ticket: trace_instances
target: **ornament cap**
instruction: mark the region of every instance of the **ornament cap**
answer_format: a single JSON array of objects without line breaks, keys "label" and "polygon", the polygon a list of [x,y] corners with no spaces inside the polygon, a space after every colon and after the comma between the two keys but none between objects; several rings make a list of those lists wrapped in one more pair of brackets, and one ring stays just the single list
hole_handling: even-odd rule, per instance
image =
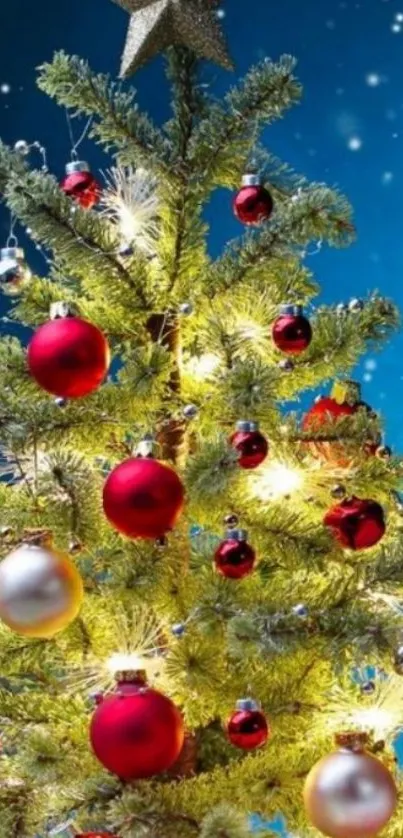
[{"label": "ornament cap", "polygon": [[236,424],[237,431],[244,432],[255,432],[259,430],[259,423],[255,421],[247,420],[239,420]]},{"label": "ornament cap", "polygon": [[147,675],[146,671],[142,669],[136,670],[124,670],[118,671],[114,673],[114,677],[116,681],[118,686],[121,684],[130,683],[147,686]]},{"label": "ornament cap", "polygon": [[287,303],[280,306],[280,315],[285,316],[303,316],[303,306],[300,304]]},{"label": "ornament cap", "polygon": [[248,533],[245,529],[237,528],[230,528],[226,530],[225,537],[228,540],[234,540],[240,542],[247,541]]},{"label": "ornament cap", "polygon": [[70,175],[75,173],[86,172],[90,172],[90,167],[86,161],[72,160],[67,163],[65,167],[66,175]]},{"label": "ornament cap", "polygon": [[27,528],[23,530],[22,539],[22,544],[38,547],[50,548],[53,543],[53,535],[50,530],[43,528]]},{"label": "ornament cap", "polygon": [[340,732],[335,735],[335,742],[338,747],[344,749],[356,752],[359,752],[364,750],[369,738],[367,733],[363,731],[343,731],[345,732]]},{"label": "ornament cap", "polygon": [[346,380],[342,381],[336,381],[333,385],[331,392],[331,396],[337,404],[343,404],[356,405],[361,399],[361,387],[359,383],[352,380]]},{"label": "ornament cap", "polygon": [[60,301],[51,303],[49,312],[50,314],[50,319],[54,320],[62,318],[74,316],[75,312],[73,307],[71,303],[66,301]]},{"label": "ornament cap", "polygon": [[242,187],[259,186],[261,185],[261,180],[260,176],[256,173],[245,173],[243,176],[241,181]]},{"label": "ornament cap", "polygon": [[22,248],[14,246],[7,246],[0,249],[0,258],[3,259],[19,260],[24,259],[24,251]]},{"label": "ornament cap", "polygon": [[242,698],[236,702],[236,711],[249,711],[251,712],[260,710],[260,704],[253,699],[249,698]]}]

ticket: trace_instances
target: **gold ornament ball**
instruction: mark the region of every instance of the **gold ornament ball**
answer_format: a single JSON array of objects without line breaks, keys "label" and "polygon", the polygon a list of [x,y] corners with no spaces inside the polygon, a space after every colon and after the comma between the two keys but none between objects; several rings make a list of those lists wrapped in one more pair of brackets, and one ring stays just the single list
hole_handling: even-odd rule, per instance
[{"label": "gold ornament ball", "polygon": [[39,638],[49,638],[66,627],[78,614],[83,596],[83,586],[80,574],[67,556],[47,545],[22,544],[0,563],[0,617],[6,625],[18,634]]},{"label": "gold ornament ball", "polygon": [[357,751],[344,747],[325,757],[314,766],[307,777],[304,789],[304,801],[307,814],[313,825],[326,836],[330,838],[374,838],[388,822],[394,813],[397,803],[397,790],[392,775],[379,759],[367,753],[362,749]]}]

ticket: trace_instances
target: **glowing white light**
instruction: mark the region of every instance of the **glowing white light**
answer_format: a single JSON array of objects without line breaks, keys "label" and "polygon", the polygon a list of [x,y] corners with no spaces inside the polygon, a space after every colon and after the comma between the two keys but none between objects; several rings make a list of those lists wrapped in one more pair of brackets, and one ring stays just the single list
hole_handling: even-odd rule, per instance
[{"label": "glowing white light", "polygon": [[399,23],[403,23],[403,13],[396,13],[395,16],[395,20]]},{"label": "glowing white light", "polygon": [[382,175],[381,182],[382,180],[382,184],[386,185],[391,183],[394,177],[393,172],[389,171],[385,171]]},{"label": "glowing white light", "polygon": [[117,672],[134,671],[142,670],[146,669],[146,664],[145,659],[134,653],[116,653],[111,655],[106,662],[106,667],[113,675]]},{"label": "glowing white light", "polygon": [[6,83],[2,83],[0,87],[0,92],[5,95],[10,93],[11,89],[11,88],[10,84]]},{"label": "glowing white light", "polygon": [[372,371],[376,369],[377,367],[377,361],[374,359],[367,359],[364,365],[366,370]]},{"label": "glowing white light", "polygon": [[207,353],[199,357],[193,356],[186,364],[186,369],[195,379],[202,380],[213,374],[220,364],[220,358],[213,353]]},{"label": "glowing white light", "polygon": [[347,144],[349,149],[353,151],[357,151],[361,149],[363,143],[362,142],[361,138],[357,136],[351,136]]},{"label": "glowing white light", "polygon": [[251,495],[264,501],[274,500],[291,494],[301,488],[304,479],[302,472],[292,468],[281,462],[271,462],[268,466],[262,467],[251,476],[251,482],[250,491]]},{"label": "glowing white light", "polygon": [[158,225],[157,218],[159,202],[156,189],[158,183],[148,172],[141,168],[121,167],[111,168],[107,173],[107,186],[102,195],[103,214],[118,226],[120,235],[120,249],[132,245],[151,255],[155,254],[155,244],[158,233]]},{"label": "glowing white light", "polygon": [[373,377],[371,373],[369,372],[365,373],[364,372],[363,379],[364,381],[368,383],[371,382]]},{"label": "glowing white light", "polygon": [[376,87],[380,85],[381,83],[381,76],[377,73],[373,72],[366,74],[366,84],[371,87]]},{"label": "glowing white light", "polygon": [[391,31],[395,34],[400,33],[402,29],[401,25],[398,23],[393,23],[391,27]]}]

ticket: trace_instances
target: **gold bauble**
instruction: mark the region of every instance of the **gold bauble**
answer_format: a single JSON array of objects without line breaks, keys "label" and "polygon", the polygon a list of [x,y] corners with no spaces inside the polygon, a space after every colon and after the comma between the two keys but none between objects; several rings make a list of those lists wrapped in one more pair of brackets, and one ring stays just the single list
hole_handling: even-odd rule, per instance
[{"label": "gold bauble", "polygon": [[323,758],[311,770],[306,780],[304,790],[304,801],[307,814],[313,825],[326,836],[330,838],[374,838],[388,822],[394,813],[397,803],[397,790],[393,777],[380,760],[365,751],[358,737],[354,740],[353,747],[348,742],[337,751]]},{"label": "gold bauble", "polygon": [[18,634],[40,638],[49,638],[66,627],[78,614],[83,596],[83,584],[79,573],[67,555],[56,550],[48,544],[40,545],[25,543],[8,555],[0,564],[0,617],[6,625]]}]

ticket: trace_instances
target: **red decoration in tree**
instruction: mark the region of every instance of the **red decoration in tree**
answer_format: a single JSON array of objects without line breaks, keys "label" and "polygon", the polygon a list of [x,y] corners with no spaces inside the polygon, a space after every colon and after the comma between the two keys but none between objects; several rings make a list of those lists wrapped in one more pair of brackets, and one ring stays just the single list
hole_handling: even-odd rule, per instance
[{"label": "red decoration in tree", "polygon": [[113,526],[121,533],[131,538],[157,539],[173,528],[182,510],[184,501],[184,488],[176,472],[171,468],[153,459],[132,458],[118,465],[109,475],[104,485],[103,500],[105,515]]},{"label": "red decoration in tree", "polygon": [[66,166],[66,174],[60,185],[64,193],[73,199],[84,209],[91,209],[99,200],[101,193],[101,188],[93,175],[90,171],[87,163],[83,161],[75,161],[69,162]]},{"label": "red decoration in tree", "polygon": [[88,832],[84,833],[76,834],[75,838],[117,838],[119,837],[115,835],[111,835],[113,834],[109,832]]},{"label": "red decoration in tree", "polygon": [[28,363],[31,374],[43,389],[57,396],[65,398],[77,398],[87,395],[98,388],[104,379],[108,369],[110,356],[107,340],[101,331],[94,325],[78,317],[67,316],[48,321],[36,331],[28,347]]},{"label": "red decoration in tree", "polygon": [[287,354],[299,354],[306,350],[310,344],[312,339],[312,329],[309,321],[303,314],[303,308],[299,305],[286,304],[280,307],[280,315],[275,321],[272,328],[272,336],[275,346],[281,351]]},{"label": "red decoration in tree", "polygon": [[237,430],[230,438],[230,444],[236,449],[239,454],[238,463],[243,469],[252,469],[256,468],[266,459],[269,448],[268,441],[259,430],[259,426],[257,422],[245,421],[239,421],[236,426]]},{"label": "red decoration in tree", "polygon": [[[302,431],[307,432],[320,432],[322,427],[336,422],[344,417],[354,415],[358,410],[363,409],[370,413],[370,407],[361,400],[361,389],[358,383],[351,381],[341,381],[335,383],[329,396],[323,396],[319,397],[305,415],[302,421]],[[311,454],[343,467],[349,464],[345,457],[345,446],[336,440],[318,440],[308,442]],[[369,440],[363,447],[363,451],[368,455],[374,455],[379,448],[380,436],[373,440]]]},{"label": "red decoration in tree", "polygon": [[227,722],[227,733],[229,740],[234,746],[244,750],[253,750],[265,744],[269,737],[270,733],[266,718],[255,701],[248,699],[242,699],[236,703],[236,709]]},{"label": "red decoration in tree", "polygon": [[326,514],[323,520],[324,525],[331,528],[336,539],[345,547],[355,550],[362,550],[373,546],[379,542],[383,536],[386,530],[383,509],[375,500],[352,497],[341,502],[330,509]]},{"label": "red decoration in tree", "polygon": [[271,216],[273,209],[273,200],[271,195],[262,185],[259,176],[252,174],[246,174],[242,179],[242,187],[236,195],[233,201],[233,208],[236,218],[242,223],[248,226],[260,224]]},{"label": "red decoration in tree", "polygon": [[125,780],[148,778],[168,770],[178,758],[184,744],[184,727],[181,714],[173,702],[165,695],[147,686],[144,673],[136,673],[126,680],[122,679],[117,685],[115,693],[106,697],[96,708],[91,721],[90,736],[92,747],[96,756],[106,769]]},{"label": "red decoration in tree", "polygon": [[256,559],[256,555],[254,550],[247,542],[247,531],[240,529],[229,529],[226,533],[225,540],[217,547],[214,557],[214,562],[216,570],[223,576],[230,579],[241,579],[252,572]]}]

